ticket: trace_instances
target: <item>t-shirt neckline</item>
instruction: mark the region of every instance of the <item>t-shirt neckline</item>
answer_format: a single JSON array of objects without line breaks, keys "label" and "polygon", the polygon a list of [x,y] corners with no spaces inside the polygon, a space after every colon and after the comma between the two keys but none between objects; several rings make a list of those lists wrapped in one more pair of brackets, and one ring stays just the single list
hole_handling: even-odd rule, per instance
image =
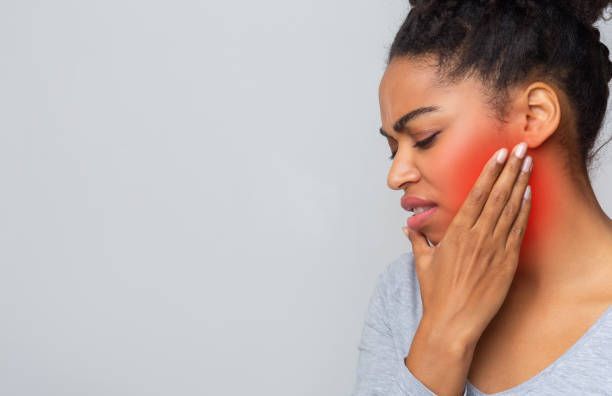
[{"label": "t-shirt neckline", "polygon": [[612,303],[587,330],[580,338],[552,363],[537,374],[529,379],[513,387],[496,393],[488,394],[481,391],[473,385],[470,381],[466,379],[466,387],[473,393],[479,396],[501,396],[520,391],[525,391],[525,388],[532,386],[543,379],[547,375],[554,370],[557,365],[570,357],[580,349],[580,347],[594,335],[599,327],[603,324],[605,320],[612,312]]}]

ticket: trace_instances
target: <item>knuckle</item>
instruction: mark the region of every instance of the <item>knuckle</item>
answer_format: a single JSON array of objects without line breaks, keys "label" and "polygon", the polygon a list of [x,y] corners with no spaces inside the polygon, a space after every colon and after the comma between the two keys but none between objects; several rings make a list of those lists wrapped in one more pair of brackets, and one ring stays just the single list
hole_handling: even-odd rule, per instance
[{"label": "knuckle", "polygon": [[485,198],[485,194],[486,194],[485,190],[481,187],[478,186],[471,190],[471,199],[472,203],[477,203],[482,202]]},{"label": "knuckle", "polygon": [[518,205],[515,203],[511,201],[509,202],[508,202],[504,211],[503,214],[506,218],[510,218],[511,217],[516,213],[518,209]]},{"label": "knuckle", "polygon": [[518,262],[518,253],[516,256],[514,253],[510,252],[508,254],[503,260],[502,264],[500,265],[500,269],[505,272],[507,269],[508,273],[510,270],[514,270],[515,268],[512,263]]},{"label": "knuckle", "polygon": [[496,246],[496,252],[495,259],[498,264],[498,265],[503,266],[508,261],[509,257],[507,250],[507,241],[505,238],[501,238],[497,241]]},{"label": "knuckle", "polygon": [[513,236],[512,231],[508,236],[505,246],[505,251],[507,256],[511,256],[515,251],[517,243],[517,239]]},{"label": "knuckle", "polygon": [[467,232],[465,236],[468,241],[473,242],[481,232],[481,221],[482,217],[479,217],[473,225],[466,230]]},{"label": "knuckle", "polygon": [[517,244],[519,239],[515,233],[511,230],[507,238],[507,244],[506,242],[507,249],[511,250],[515,249],[514,248]]},{"label": "knuckle", "polygon": [[512,231],[512,233],[517,239],[522,237],[524,233],[524,227],[521,225],[517,225],[519,226],[514,227]]},{"label": "knuckle", "polygon": [[491,249],[488,249],[491,239],[491,237],[485,233],[481,232],[479,232],[472,238],[470,238],[476,250],[480,251],[481,250],[489,251]]},{"label": "knuckle", "polygon": [[515,270],[515,266],[513,265],[514,261],[514,258],[506,258],[506,259],[502,261],[501,265],[499,267],[500,274],[505,277],[506,276],[510,276],[514,274]]},{"label": "knuckle", "polygon": [[505,201],[506,195],[503,191],[496,190],[492,192],[491,197],[492,203],[493,203],[497,205],[501,204]]}]

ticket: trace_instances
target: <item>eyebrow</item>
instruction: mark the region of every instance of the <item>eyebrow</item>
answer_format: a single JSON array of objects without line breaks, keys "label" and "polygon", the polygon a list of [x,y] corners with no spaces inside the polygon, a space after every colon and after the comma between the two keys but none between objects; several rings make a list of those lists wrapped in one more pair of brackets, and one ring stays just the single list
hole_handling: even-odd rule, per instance
[{"label": "eyebrow", "polygon": [[[406,124],[420,115],[440,110],[439,106],[429,106],[425,107],[421,107],[411,111],[407,113],[398,119],[393,126],[394,130],[399,133],[403,131],[406,127]],[[379,130],[380,134],[386,137],[390,137],[381,127]]]}]

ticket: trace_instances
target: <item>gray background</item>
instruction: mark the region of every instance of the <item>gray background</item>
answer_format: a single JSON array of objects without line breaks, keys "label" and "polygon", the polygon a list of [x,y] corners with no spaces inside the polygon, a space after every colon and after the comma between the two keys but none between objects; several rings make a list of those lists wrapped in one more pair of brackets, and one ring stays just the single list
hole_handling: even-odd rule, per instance
[{"label": "gray background", "polygon": [[[380,124],[377,91],[387,49],[407,10],[407,0],[361,1],[253,1],[229,2],[116,0],[96,1],[3,1],[0,5],[0,179],[2,186],[0,197],[0,395],[348,395],[353,385],[359,339],[365,311],[378,274],[392,260],[410,248],[400,229],[407,216],[399,205],[400,193],[386,188],[389,149],[377,130]],[[612,212],[610,143],[601,155],[601,168],[593,176],[596,191],[609,216]]]}]

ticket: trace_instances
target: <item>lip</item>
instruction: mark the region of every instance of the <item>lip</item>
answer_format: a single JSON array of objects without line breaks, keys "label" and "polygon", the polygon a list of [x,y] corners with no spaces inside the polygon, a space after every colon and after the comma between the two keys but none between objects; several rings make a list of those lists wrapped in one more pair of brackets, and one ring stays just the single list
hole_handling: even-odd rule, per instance
[{"label": "lip", "polygon": [[401,199],[401,207],[407,211],[411,211],[411,208],[422,206],[438,206],[434,202],[416,196],[404,195]]},{"label": "lip", "polygon": [[437,206],[435,206],[430,209],[426,211],[419,214],[415,214],[407,219],[407,226],[412,229],[417,230],[423,227],[426,221],[434,214],[437,209]]}]

